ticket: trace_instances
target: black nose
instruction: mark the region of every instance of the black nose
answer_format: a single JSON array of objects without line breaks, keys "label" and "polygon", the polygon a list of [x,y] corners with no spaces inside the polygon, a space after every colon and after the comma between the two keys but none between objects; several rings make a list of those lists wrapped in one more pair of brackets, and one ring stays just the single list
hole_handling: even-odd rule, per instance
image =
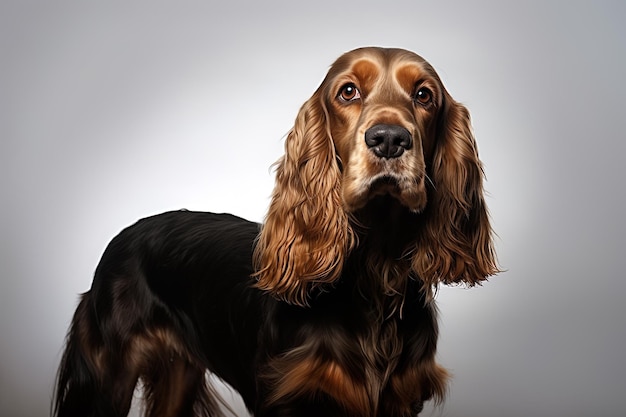
[{"label": "black nose", "polygon": [[412,140],[410,132],[403,127],[397,125],[379,124],[368,129],[365,133],[365,143],[378,157],[390,159],[400,157],[404,151],[410,149],[412,145]]}]

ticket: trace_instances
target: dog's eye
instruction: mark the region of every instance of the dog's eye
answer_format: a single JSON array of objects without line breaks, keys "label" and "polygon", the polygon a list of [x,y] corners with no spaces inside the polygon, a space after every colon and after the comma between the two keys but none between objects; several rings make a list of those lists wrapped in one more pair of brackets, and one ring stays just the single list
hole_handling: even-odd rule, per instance
[{"label": "dog's eye", "polygon": [[433,95],[430,89],[423,87],[419,87],[416,91],[414,95],[414,101],[422,105],[427,105],[431,103],[433,98]]},{"label": "dog's eye", "polygon": [[361,95],[357,87],[352,83],[348,83],[343,86],[340,91],[338,96],[341,101],[347,102],[351,102],[360,99]]}]

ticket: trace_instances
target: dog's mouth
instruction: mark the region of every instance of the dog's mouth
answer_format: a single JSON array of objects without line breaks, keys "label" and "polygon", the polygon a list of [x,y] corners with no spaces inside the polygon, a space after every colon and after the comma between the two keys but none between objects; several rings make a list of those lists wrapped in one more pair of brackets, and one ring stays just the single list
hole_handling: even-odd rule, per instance
[{"label": "dog's mouth", "polygon": [[374,188],[378,187],[383,188],[396,188],[400,187],[400,184],[403,180],[403,178],[399,176],[388,174],[383,174],[371,180],[371,187]]},{"label": "dog's mouth", "polygon": [[397,178],[393,176],[389,175],[383,175],[371,181],[370,190],[370,197],[378,196],[388,194],[391,196],[398,198],[401,193],[401,181]]},{"label": "dog's mouth", "polygon": [[353,211],[363,208],[371,201],[380,196],[388,196],[396,200],[410,211],[417,213],[421,212],[425,207],[427,198],[423,178],[411,178],[385,173],[370,179],[362,183],[358,190],[346,190],[349,192],[344,192],[344,199],[350,210]]}]

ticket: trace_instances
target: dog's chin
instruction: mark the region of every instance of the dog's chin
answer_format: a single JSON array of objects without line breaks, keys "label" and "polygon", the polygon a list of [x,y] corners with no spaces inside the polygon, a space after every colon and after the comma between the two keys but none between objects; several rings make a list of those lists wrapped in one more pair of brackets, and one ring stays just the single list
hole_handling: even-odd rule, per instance
[{"label": "dog's chin", "polygon": [[355,212],[365,208],[374,201],[381,201],[380,197],[388,197],[391,199],[384,199],[394,201],[412,213],[421,213],[426,206],[427,200],[427,195],[423,179],[410,179],[386,175],[382,175],[374,179],[363,183],[358,187],[344,190],[344,202],[348,212]]}]

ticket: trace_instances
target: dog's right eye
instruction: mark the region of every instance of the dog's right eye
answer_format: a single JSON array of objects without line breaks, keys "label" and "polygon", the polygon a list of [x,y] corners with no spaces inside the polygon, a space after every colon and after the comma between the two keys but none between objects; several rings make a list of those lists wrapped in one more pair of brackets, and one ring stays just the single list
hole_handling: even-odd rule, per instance
[{"label": "dog's right eye", "polygon": [[360,92],[354,83],[348,83],[343,86],[339,92],[338,97],[340,100],[347,103],[360,99],[361,97]]}]

